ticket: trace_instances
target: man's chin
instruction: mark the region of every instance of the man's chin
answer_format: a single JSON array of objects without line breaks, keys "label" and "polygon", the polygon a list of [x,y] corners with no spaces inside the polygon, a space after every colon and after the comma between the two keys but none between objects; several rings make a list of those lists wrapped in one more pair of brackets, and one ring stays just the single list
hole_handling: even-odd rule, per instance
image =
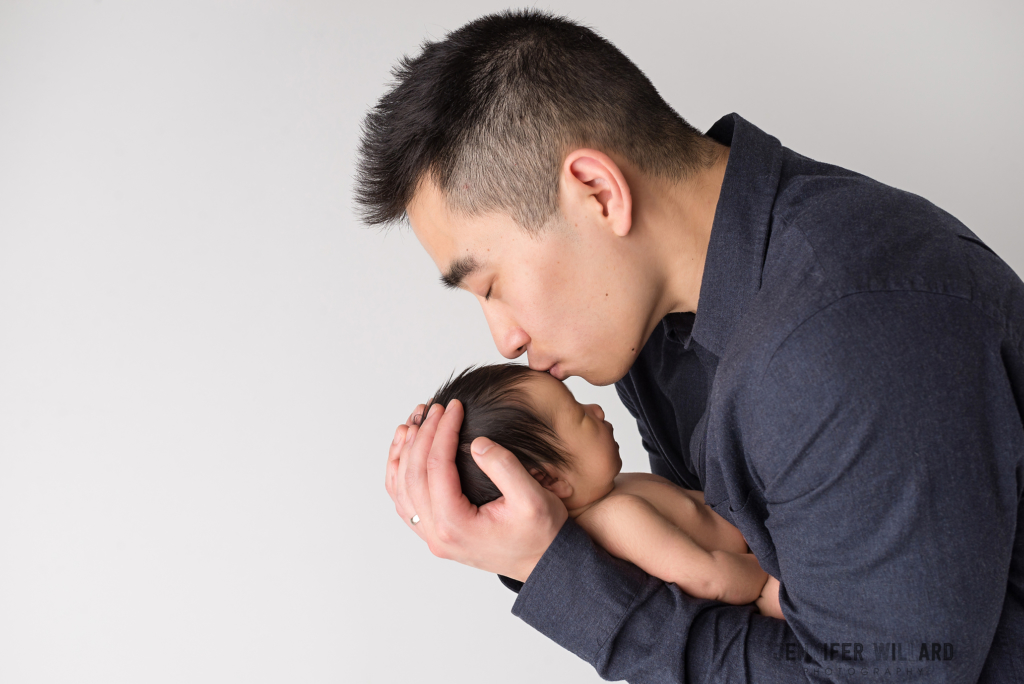
[{"label": "man's chin", "polygon": [[596,386],[605,386],[613,384],[624,377],[629,372],[629,365],[624,368],[619,370],[613,369],[587,369],[578,373],[569,372],[566,377],[575,375],[581,378],[590,384]]}]

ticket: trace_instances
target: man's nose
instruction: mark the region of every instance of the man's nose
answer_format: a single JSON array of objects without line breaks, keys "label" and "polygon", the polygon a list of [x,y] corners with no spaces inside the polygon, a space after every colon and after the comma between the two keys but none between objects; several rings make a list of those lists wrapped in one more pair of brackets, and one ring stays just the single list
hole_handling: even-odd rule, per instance
[{"label": "man's nose", "polygon": [[527,350],[527,345],[531,341],[529,335],[513,321],[493,312],[486,315],[495,345],[499,352],[506,358],[511,360],[518,357]]}]

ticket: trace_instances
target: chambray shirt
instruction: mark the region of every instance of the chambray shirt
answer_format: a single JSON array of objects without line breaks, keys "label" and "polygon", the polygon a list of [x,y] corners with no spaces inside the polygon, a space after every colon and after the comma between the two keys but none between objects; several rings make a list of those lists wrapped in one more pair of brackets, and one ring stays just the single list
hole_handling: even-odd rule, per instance
[{"label": "chambray shirt", "polygon": [[623,402],[637,420],[653,471],[686,488],[702,490],[712,508],[740,529],[764,570],[781,581],[780,601],[786,622],[759,615],[755,608],[697,599],[598,548],[570,518],[520,590],[511,612],[594,666],[603,678],[633,682],[792,682],[812,681],[1024,682],[1024,433],[1020,404],[1024,397],[1024,283],[962,223],[927,201],[855,173],[802,157],[734,113],[719,120],[707,135],[732,148],[711,234],[696,314],[673,313],[661,321],[627,375],[615,385]]}]

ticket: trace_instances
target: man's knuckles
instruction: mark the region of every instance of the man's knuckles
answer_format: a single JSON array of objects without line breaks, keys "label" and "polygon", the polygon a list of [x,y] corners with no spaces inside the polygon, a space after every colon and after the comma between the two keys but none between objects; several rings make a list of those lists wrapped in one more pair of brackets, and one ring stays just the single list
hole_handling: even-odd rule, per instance
[{"label": "man's knuckles", "polygon": [[428,541],[428,548],[432,555],[439,558],[447,560],[452,560],[451,555],[448,551],[447,547],[441,543],[436,541]]},{"label": "man's knuckles", "polygon": [[447,466],[450,467],[451,461],[447,459],[431,453],[427,458],[426,463],[426,469],[429,474],[443,469]]},{"label": "man's knuckles", "polygon": [[460,536],[454,526],[442,520],[437,520],[434,526],[434,536],[439,544],[445,547],[449,547],[457,544]]},{"label": "man's knuckles", "polygon": [[404,474],[403,483],[406,490],[412,490],[419,486],[423,480],[422,474],[414,468],[407,468]]}]

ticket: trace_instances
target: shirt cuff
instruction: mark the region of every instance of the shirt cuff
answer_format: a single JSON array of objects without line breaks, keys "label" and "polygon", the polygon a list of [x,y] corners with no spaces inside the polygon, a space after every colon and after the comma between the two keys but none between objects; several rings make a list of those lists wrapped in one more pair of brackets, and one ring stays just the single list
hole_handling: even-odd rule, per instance
[{"label": "shirt cuff", "polygon": [[647,576],[634,565],[612,556],[594,543],[582,528],[569,518],[519,591],[511,612],[565,648],[591,663],[595,662],[600,650],[617,629],[623,617],[643,587]]}]

